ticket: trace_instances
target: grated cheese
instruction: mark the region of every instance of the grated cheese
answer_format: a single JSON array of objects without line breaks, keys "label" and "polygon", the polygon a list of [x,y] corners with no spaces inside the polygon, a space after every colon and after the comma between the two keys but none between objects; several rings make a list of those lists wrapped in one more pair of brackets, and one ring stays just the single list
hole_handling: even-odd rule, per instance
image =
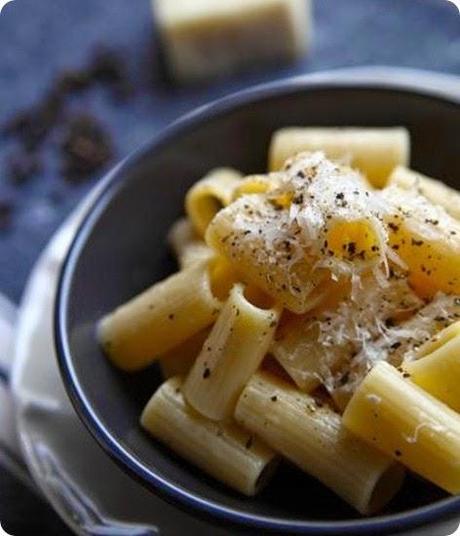
[{"label": "grated cheese", "polygon": [[[248,280],[259,286],[293,313],[302,314],[316,306],[324,297],[327,288],[344,278],[351,278],[355,287],[364,273],[372,274],[381,287],[389,274],[389,257],[396,263],[402,264],[395,253],[388,250],[388,235],[383,216],[388,208],[383,200],[368,188],[365,179],[356,171],[329,161],[322,152],[302,153],[287,161],[283,170],[266,176],[270,187],[264,192],[244,194],[228,207],[219,212],[209,226],[206,239],[209,245],[220,252],[236,265],[244,268],[244,273]],[[247,184],[254,183],[250,177]]]}]

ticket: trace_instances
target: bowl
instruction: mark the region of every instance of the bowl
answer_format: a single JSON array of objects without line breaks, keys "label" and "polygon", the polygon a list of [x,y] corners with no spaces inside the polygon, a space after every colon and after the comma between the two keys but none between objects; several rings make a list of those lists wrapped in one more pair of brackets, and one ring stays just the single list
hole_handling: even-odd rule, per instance
[{"label": "bowl", "polygon": [[232,166],[246,173],[265,170],[270,135],[279,127],[291,125],[407,126],[411,132],[413,145],[412,167],[458,187],[460,164],[460,100],[410,83],[320,76],[282,81],[248,90],[206,106],[181,119],[121,164],[105,178],[100,192],[79,229],[64,264],[57,296],[55,319],[55,336],[59,365],[69,395],[80,417],[102,448],[135,478],[169,501],[191,512],[232,527],[233,533],[244,530],[321,535],[386,534],[422,526],[432,527],[460,515],[460,497],[448,497],[437,488],[410,476],[401,491],[383,513],[369,518],[362,518],[318,482],[286,465],[277,474],[272,482],[258,497],[251,499],[238,495],[191,466],[143,432],[138,423],[141,410],[162,379],[156,366],[135,374],[124,374],[114,369],[101,352],[96,341],[95,326],[102,315],[176,269],[164,239],[168,228],[182,214],[184,194],[191,185],[214,166]]}]

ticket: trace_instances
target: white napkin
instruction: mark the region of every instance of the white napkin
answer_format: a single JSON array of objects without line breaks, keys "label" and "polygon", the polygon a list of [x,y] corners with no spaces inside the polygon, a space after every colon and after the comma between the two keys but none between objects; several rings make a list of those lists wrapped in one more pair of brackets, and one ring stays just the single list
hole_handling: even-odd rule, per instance
[{"label": "white napkin", "polygon": [[14,330],[17,313],[16,307],[6,298],[0,294],[0,464],[12,473],[24,483],[29,486],[33,486],[21,460],[14,419],[13,405],[9,391],[9,382],[12,363],[12,347],[14,335]]}]

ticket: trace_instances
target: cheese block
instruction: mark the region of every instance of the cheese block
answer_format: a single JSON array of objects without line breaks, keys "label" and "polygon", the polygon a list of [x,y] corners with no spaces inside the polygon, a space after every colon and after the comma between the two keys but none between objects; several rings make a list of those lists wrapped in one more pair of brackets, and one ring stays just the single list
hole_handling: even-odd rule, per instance
[{"label": "cheese block", "polygon": [[297,58],[307,50],[310,36],[310,0],[227,0],[223,1],[209,0],[153,0],[153,8],[171,74],[177,81],[185,83],[231,74],[251,66],[269,62],[274,63]]}]

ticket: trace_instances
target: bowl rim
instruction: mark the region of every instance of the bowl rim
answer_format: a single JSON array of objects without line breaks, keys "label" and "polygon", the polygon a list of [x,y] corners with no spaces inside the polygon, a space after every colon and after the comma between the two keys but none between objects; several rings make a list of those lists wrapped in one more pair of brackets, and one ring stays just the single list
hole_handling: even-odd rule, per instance
[{"label": "bowl rim", "polygon": [[287,96],[303,91],[308,92],[335,90],[369,90],[408,94],[418,97],[439,101],[456,108],[460,108],[460,93],[442,86],[443,79],[451,82],[456,78],[448,75],[439,75],[437,84],[429,86],[417,79],[419,75],[426,76],[430,74],[408,69],[389,69],[364,69],[361,76],[353,76],[353,69],[320,73],[285,79],[259,85],[235,93],[199,107],[175,121],[114,167],[101,181],[86,213],[77,229],[62,266],[56,294],[54,312],[54,336],[58,365],[69,398],[80,419],[102,449],[130,475],[169,502],[185,510],[214,522],[229,523],[235,527],[311,535],[355,536],[374,533],[385,534],[410,529],[442,520],[446,521],[454,518],[460,514],[460,496],[450,497],[406,512],[345,521],[308,521],[266,516],[243,512],[201,497],[157,474],[126,448],[119,444],[110,431],[98,417],[86,396],[73,366],[66,324],[70,288],[76,263],[84,245],[91,234],[93,227],[118,188],[123,182],[124,175],[148,154],[159,149],[177,136],[216,117],[225,115],[252,103],[282,95]]}]

